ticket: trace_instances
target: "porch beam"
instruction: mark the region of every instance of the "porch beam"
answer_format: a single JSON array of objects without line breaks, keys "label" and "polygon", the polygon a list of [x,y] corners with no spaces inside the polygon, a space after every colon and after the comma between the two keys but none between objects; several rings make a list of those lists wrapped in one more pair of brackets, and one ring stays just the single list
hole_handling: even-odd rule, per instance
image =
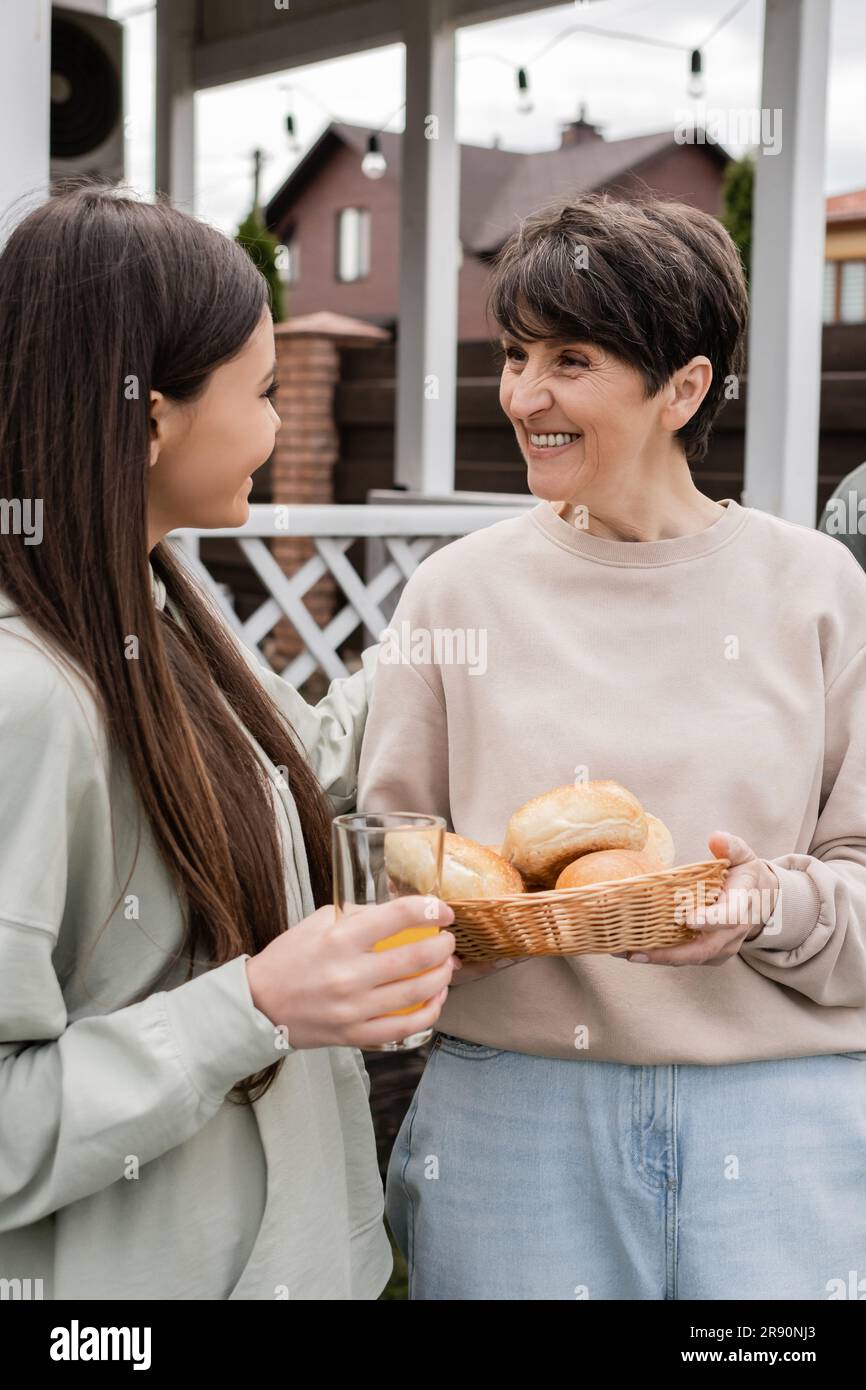
[{"label": "porch beam", "polygon": [[195,0],[157,0],[156,25],[156,106],[155,185],[157,192],[167,193],[175,205],[190,213],[195,213],[195,130],[194,103],[195,85],[192,72],[192,60],[195,32]]},{"label": "porch beam", "polygon": [[3,156],[0,163],[0,244],[4,243],[19,221],[49,196],[50,66],[51,7],[48,0],[19,0],[18,5],[0,5],[0,128],[3,132]]},{"label": "porch beam", "polygon": [[422,493],[449,491],[454,488],[457,367],[460,148],[456,136],[454,0],[417,0],[405,17],[406,124],[402,139],[400,265],[395,482]]},{"label": "porch beam", "polygon": [[338,10],[308,17],[294,15],[291,8],[283,12],[284,21],[250,29],[245,34],[198,43],[193,56],[193,78],[196,88],[204,88],[304,65],[399,42],[402,36],[402,7],[399,0],[368,0],[365,4],[348,4]]},{"label": "porch beam", "polygon": [[[361,3],[349,3],[318,16],[296,16],[290,8],[281,12],[285,22],[273,22],[239,35],[200,41],[193,52],[193,81],[197,90],[301,66],[402,41],[405,18],[416,7],[416,0],[365,0]],[[455,0],[454,18],[458,27],[550,9],[552,0]]]},{"label": "porch beam", "polygon": [[761,105],[764,120],[782,119],[781,151],[757,153],[753,211],[752,303],[749,348],[744,503],[808,527],[815,527],[821,377],[822,295],[825,228],[824,158],[830,11],[828,0],[766,0]]}]

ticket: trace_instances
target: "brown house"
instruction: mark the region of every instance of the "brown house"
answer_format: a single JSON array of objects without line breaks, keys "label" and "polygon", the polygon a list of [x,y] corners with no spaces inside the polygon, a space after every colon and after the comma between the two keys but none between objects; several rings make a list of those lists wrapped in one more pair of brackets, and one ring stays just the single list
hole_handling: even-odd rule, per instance
[{"label": "brown house", "polygon": [[[628,196],[647,190],[691,203],[716,215],[721,211],[721,183],[728,156],[713,142],[678,144],[672,131],[610,141],[582,117],[563,128],[559,149],[529,153],[465,144],[461,146],[460,236],[463,256],[460,274],[458,340],[477,341],[489,338],[484,312],[486,262],[512,231],[517,218],[525,216],[554,196],[608,190]],[[385,132],[378,137],[387,168],[381,178],[369,178],[361,168],[372,130],[343,123],[331,123],[265,207],[266,225],[289,250],[288,301],[292,317],[325,310],[364,319],[385,328],[393,327],[399,314],[399,193],[402,135]]]},{"label": "brown house", "polygon": [[866,323],[866,188],[827,198],[827,224],[825,250],[824,323]]}]

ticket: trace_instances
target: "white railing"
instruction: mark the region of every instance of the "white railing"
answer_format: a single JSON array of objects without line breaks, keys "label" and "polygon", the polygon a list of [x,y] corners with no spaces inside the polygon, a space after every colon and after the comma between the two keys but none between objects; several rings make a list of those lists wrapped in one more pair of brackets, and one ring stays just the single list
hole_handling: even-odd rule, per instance
[{"label": "white railing", "polygon": [[[369,641],[376,641],[387,624],[403,585],[427,554],[439,545],[487,525],[518,516],[538,499],[520,497],[511,505],[465,504],[250,505],[250,517],[242,527],[207,530],[178,529],[170,534],[190,569],[211,592],[232,629],[268,665],[259,645],[283,616],[292,623],[306,648],[280,673],[297,688],[320,668],[330,680],[349,673],[337,649],[360,624],[370,633]],[[224,586],[217,584],[199,557],[199,541],[212,538],[233,538],[270,595],[248,619],[241,621]],[[346,601],[323,628],[317,624],[304,603],[304,595],[320,579],[330,573]],[[291,577],[284,572],[265,543],[268,538],[302,537],[311,539],[316,552]],[[349,561],[345,552],[358,539],[377,542],[377,558],[371,565],[368,553],[366,578]]]}]

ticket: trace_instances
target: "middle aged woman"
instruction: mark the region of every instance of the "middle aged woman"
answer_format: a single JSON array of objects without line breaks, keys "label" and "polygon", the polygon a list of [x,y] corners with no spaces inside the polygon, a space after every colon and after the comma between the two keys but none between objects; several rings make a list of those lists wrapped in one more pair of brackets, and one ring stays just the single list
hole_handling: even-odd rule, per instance
[{"label": "middle aged woman", "polygon": [[705,456],[711,425],[741,371],[748,301],[736,248],[715,218],[680,204],[616,202],[601,196],[554,204],[525,220],[496,261],[491,302],[505,351],[500,402],[516,432],[537,506],[434,552],[409,579],[393,619],[394,633],[455,629],[483,664],[414,659],[444,645],[412,643],[410,658],[379,663],[360,770],[359,806],[440,812],[460,835],[495,844],[514,808],[547,789],[585,777],[620,781],[672,830],[678,864],[722,856],[732,861],[723,894],[691,943],[627,959],[598,954],[521,959],[449,995],[432,1052],[391,1156],[385,1210],[410,1266],[410,1297],[418,1299],[780,1299],[845,1297],[849,1270],[861,1268],[866,1235],[866,575],[833,537],[699,490],[689,468]]}]

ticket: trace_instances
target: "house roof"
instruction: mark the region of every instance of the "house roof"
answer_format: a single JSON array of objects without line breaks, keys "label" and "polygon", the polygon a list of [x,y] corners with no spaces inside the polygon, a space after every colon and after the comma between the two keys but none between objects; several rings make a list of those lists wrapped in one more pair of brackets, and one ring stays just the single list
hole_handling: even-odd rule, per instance
[{"label": "house roof", "polygon": [[274,325],[275,336],[296,337],[327,337],[340,346],[354,346],[390,342],[391,333],[366,321],[329,311],[319,311],[306,315],[293,317]]},{"label": "house roof", "polygon": [[[477,201],[478,216],[469,245],[476,251],[487,251],[498,248],[511,232],[516,218],[525,217],[551,198],[591,192],[611,183],[628,173],[635,172],[648,160],[674,145],[673,132],[666,131],[616,141],[596,140],[578,145],[521,156],[508,181],[499,185],[492,200]],[[705,145],[706,149],[718,150],[717,146]]]},{"label": "house roof", "polygon": [[[461,143],[460,236],[463,246],[477,254],[494,252],[510,234],[516,218],[524,217],[553,197],[586,193],[600,188],[639,170],[650,159],[677,144],[672,130],[618,140],[593,139],[551,150],[529,153]],[[334,121],[321,133],[265,207],[266,224],[272,228],[280,222],[322,166],[341,144],[363,155],[373,129]],[[387,131],[380,134],[380,147],[388,165],[385,177],[400,179],[402,134]],[[730,156],[710,140],[699,146],[721,165],[727,163]]]},{"label": "house roof", "polygon": [[826,201],[827,221],[832,223],[851,220],[863,220],[866,216],[866,188],[830,197]]}]

